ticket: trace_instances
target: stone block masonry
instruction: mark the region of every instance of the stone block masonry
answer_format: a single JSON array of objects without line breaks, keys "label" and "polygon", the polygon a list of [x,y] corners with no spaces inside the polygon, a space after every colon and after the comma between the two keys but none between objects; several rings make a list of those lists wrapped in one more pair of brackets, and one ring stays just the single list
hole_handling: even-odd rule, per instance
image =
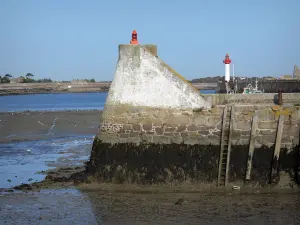
[{"label": "stone block masonry", "polygon": [[[98,137],[105,142],[118,143],[136,143],[138,144],[142,142],[161,143],[167,144],[176,143],[208,145],[220,145],[221,130],[222,124],[222,117],[224,106],[217,106],[211,109],[205,110],[187,110],[171,109],[167,110],[158,108],[142,107],[135,107],[134,110],[130,109],[126,105],[120,106],[110,107],[110,111],[104,111],[102,115],[100,130]],[[299,107],[294,107],[278,108],[255,105],[249,105],[245,106],[239,105],[235,105],[233,124],[233,130],[231,140],[232,145],[248,145],[250,140],[251,126],[252,119],[254,115],[258,115],[258,127],[256,133],[254,148],[258,148],[264,145],[269,147],[275,144],[278,119],[281,114],[286,115],[284,124],[282,142],[281,141],[282,148],[292,148],[299,144],[300,120],[300,111]]]},{"label": "stone block masonry", "polygon": [[115,113],[111,114],[110,112],[104,111],[103,113],[99,136],[101,140],[105,140],[116,143],[122,143],[129,142],[138,143],[146,141],[153,143],[160,143],[162,142],[166,144],[174,143],[199,144],[200,142],[203,144],[211,144],[218,145],[220,135],[222,119],[222,108],[215,108],[209,111],[195,112],[191,110],[184,110],[172,109],[166,110],[158,108],[142,107],[135,107],[134,113],[127,110],[125,105],[124,107],[120,106],[109,108]]},{"label": "stone block masonry", "polygon": [[[101,120],[100,131],[95,141],[93,152],[89,165],[90,171],[98,171],[95,176],[100,180],[119,182],[123,179],[126,182],[150,183],[161,182],[191,182],[216,184],[223,118],[224,106],[216,106],[210,109],[192,110],[167,109],[144,107],[128,107],[128,105],[120,105],[103,112]],[[299,149],[300,107],[284,107],[257,105],[234,105],[233,128],[231,139],[232,146],[229,169],[229,184],[240,185],[244,184],[246,173],[252,120],[255,115],[259,119],[254,139],[254,152],[252,162],[251,180],[247,183],[255,187],[268,185],[271,181],[271,169],[279,117],[284,114],[284,124],[281,142],[281,149],[279,161],[279,171],[278,176],[282,176],[274,185],[287,188],[296,187],[300,181],[299,173],[295,170],[299,164]],[[107,176],[105,171],[96,169],[99,165],[102,169],[104,165],[112,170]],[[122,168],[124,178],[116,178],[114,174]],[[185,156],[180,161],[177,154]],[[132,178],[134,170],[138,178]],[[112,166],[111,160],[116,157]],[[151,170],[151,179],[148,177]],[[143,167],[145,171],[139,171]],[[182,175],[178,178],[178,173]]]}]

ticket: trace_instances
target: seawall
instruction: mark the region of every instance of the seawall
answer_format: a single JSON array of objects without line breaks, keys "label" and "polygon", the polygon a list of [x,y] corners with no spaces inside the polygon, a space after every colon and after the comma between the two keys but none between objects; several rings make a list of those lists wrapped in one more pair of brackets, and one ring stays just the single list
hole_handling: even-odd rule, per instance
[{"label": "seawall", "polygon": [[[281,79],[279,80],[276,79],[272,80],[260,80],[258,84],[258,86],[259,90],[263,90],[266,93],[276,93],[280,90],[284,93],[299,93],[300,91],[300,80],[298,79],[293,80],[289,79]],[[244,80],[239,80],[237,84],[238,88],[237,92],[242,94],[244,88],[249,84],[248,81]],[[218,82],[217,88],[216,89],[217,93],[226,93],[226,89],[225,84],[224,82]],[[255,86],[255,82],[252,82],[253,87]],[[236,84],[231,83],[232,87]]]},{"label": "seawall", "polygon": [[[211,101],[212,105],[238,104],[241,105],[249,105],[254,104],[269,105],[269,106],[278,104],[278,93],[259,93],[255,94],[203,94],[202,96],[207,100]],[[282,97],[284,105],[289,105],[291,106],[296,105],[300,105],[300,93],[282,93]]]},{"label": "seawall", "polygon": [[[120,56],[112,85],[100,121],[99,132],[94,142],[90,160],[87,165],[87,171],[89,175],[100,182],[133,183],[151,184],[156,183],[191,183],[216,186],[245,185],[253,187],[261,187],[269,185],[287,188],[297,188],[300,181],[299,148],[300,108],[292,101],[286,100],[287,105],[280,107],[275,105],[270,96],[266,97],[269,104],[258,104],[262,99],[263,95],[259,97],[255,94],[256,101],[251,102],[252,97],[246,97],[247,103],[243,100],[235,102],[229,101],[224,104],[219,104],[222,100],[212,95],[202,96],[198,93],[183,80],[167,68],[157,57],[138,45],[127,45],[119,47]],[[143,92],[148,86],[153,92]]]},{"label": "seawall", "polygon": [[67,93],[72,92],[70,93],[77,92],[106,92],[108,91],[110,86],[110,82],[101,82],[82,84],[75,84],[68,82],[55,82],[51,83],[18,83],[0,84],[0,95],[25,94],[48,93]]},{"label": "seawall", "polygon": [[[69,83],[64,82],[62,83],[56,82],[51,83],[18,83],[0,84],[0,95],[28,94],[47,93],[69,93],[92,92],[108,92],[112,82],[99,82],[83,84],[75,84],[68,82]],[[217,83],[192,83],[190,84],[198,90],[212,90],[216,89]]]},{"label": "seawall", "polygon": [[[246,106],[234,105],[232,115],[223,121],[225,106],[217,106],[211,110],[193,111],[164,110],[149,108],[135,108],[134,112],[119,107],[119,113],[114,113],[113,117],[107,118],[104,111],[99,133],[95,141],[89,165],[89,171],[102,181],[149,183],[170,182],[192,182],[217,185],[218,179],[221,150],[222,130],[224,130],[223,139],[230,140],[231,147],[228,165],[228,184],[237,185],[265,186],[271,184],[281,187],[296,187],[299,183],[299,139],[300,111],[298,107],[277,108],[277,106],[271,107],[266,107],[262,105],[250,105]],[[279,123],[279,118],[284,118],[283,122],[282,135],[280,142],[280,154],[275,166],[273,162]],[[252,150],[251,174],[250,179],[246,179],[249,156]],[[251,138],[253,143],[253,149],[250,148]],[[256,128],[252,123],[257,123]],[[272,171],[275,167],[276,172]]]}]

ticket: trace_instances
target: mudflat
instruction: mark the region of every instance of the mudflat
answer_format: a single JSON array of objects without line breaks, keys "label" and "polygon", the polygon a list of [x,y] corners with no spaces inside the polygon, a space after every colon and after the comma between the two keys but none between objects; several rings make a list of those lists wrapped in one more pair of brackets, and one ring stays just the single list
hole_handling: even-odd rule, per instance
[{"label": "mudflat", "polygon": [[255,224],[259,225],[272,224],[299,224],[299,195],[289,194],[278,194],[274,193],[266,194],[242,194],[238,192],[220,193],[198,192],[199,193],[149,192],[127,192],[109,191],[66,188],[59,189],[49,189],[38,192],[30,192],[26,193],[22,192],[8,193],[0,198],[1,211],[0,212],[0,224],[73,224],[135,224],[139,225],[152,224],[207,224],[211,225],[228,224]]},{"label": "mudflat", "polygon": [[32,111],[22,112],[6,112],[0,113],[0,143],[15,141],[37,140],[42,139],[63,137],[75,135],[90,135],[88,134],[97,135],[100,118],[101,111],[97,110],[81,110],[77,111],[73,111],[55,111],[36,112]]}]

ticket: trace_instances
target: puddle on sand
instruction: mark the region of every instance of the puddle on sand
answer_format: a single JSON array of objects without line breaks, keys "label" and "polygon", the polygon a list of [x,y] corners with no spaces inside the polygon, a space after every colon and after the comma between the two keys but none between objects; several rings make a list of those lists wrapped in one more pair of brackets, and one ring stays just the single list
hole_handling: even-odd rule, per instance
[{"label": "puddle on sand", "polygon": [[17,142],[0,144],[0,188],[8,188],[25,183],[31,183],[43,180],[46,176],[39,172],[58,167],[80,166],[83,162],[88,160],[93,140],[91,137],[73,137],[69,138],[35,141]]}]

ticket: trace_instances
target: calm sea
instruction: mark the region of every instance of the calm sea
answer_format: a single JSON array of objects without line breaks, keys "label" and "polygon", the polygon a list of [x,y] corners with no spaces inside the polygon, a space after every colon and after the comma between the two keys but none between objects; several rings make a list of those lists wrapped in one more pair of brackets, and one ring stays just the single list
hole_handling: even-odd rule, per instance
[{"label": "calm sea", "polygon": [[[29,110],[34,111],[50,111],[73,110],[84,110],[99,109],[103,109],[107,95],[107,91],[102,93],[66,93],[40,94],[18,95],[0,96],[0,112],[23,111]],[[200,93],[207,94],[215,93],[215,90],[204,90]]]}]

